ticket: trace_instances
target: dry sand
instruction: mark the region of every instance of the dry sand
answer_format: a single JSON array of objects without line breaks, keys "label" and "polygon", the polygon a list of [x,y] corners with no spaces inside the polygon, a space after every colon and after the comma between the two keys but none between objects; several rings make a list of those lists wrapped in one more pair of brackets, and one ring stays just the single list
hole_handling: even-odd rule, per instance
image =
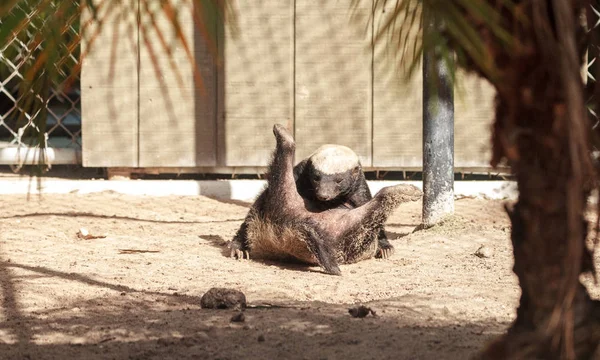
[{"label": "dry sand", "polygon": [[[236,261],[227,257],[226,241],[231,239],[246,213],[250,204],[225,202],[203,197],[139,197],[108,193],[92,194],[47,195],[27,201],[26,196],[3,196],[0,220],[0,359],[459,359],[466,359],[508,326],[513,319],[520,292],[512,268],[508,220],[500,201],[468,199],[456,200],[456,215],[443,225],[427,230],[410,233],[420,222],[420,202],[402,205],[389,220],[386,228],[397,252],[388,260],[374,259],[342,267],[343,277],[324,274],[318,267],[253,261]],[[240,289],[252,305],[272,305],[245,310],[245,322],[230,323],[234,310],[201,310],[199,298],[214,286]],[[362,303],[376,311],[377,317],[351,318],[347,308]],[[107,237],[86,240],[76,237],[80,227],[92,234]],[[475,254],[483,244],[484,256]]]}]

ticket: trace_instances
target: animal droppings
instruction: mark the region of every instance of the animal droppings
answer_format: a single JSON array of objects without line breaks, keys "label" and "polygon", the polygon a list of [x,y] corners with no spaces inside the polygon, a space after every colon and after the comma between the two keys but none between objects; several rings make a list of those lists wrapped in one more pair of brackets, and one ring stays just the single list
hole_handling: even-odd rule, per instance
[{"label": "animal droppings", "polygon": [[348,309],[349,314],[353,317],[356,318],[363,318],[370,314],[372,314],[372,316],[377,316],[376,312],[370,308],[362,305],[356,307]]},{"label": "animal droppings", "polygon": [[244,322],[245,320],[245,316],[243,312],[239,312],[239,313],[233,315],[230,320],[232,322]]},{"label": "animal droppings", "polygon": [[241,291],[233,289],[223,288],[210,288],[202,297],[200,302],[201,308],[208,309],[246,309],[246,297]]}]

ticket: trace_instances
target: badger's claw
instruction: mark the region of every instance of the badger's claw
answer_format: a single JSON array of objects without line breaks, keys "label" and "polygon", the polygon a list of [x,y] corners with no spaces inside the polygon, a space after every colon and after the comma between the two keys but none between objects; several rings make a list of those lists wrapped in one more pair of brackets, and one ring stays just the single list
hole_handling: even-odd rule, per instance
[{"label": "badger's claw", "polygon": [[236,259],[241,260],[245,259],[249,260],[250,258],[250,252],[247,250],[241,249],[241,244],[235,241],[231,241],[229,245],[230,251],[230,257]]},{"label": "badger's claw", "polygon": [[233,258],[237,258],[235,259],[241,260],[245,259],[249,260],[250,258],[249,252],[247,251],[240,250],[236,249],[232,249],[231,256]]},{"label": "badger's claw", "polygon": [[337,265],[332,268],[328,269],[326,269],[326,272],[332,275],[341,276],[342,274],[340,269]]},{"label": "badger's claw", "polygon": [[385,246],[380,246],[377,250],[375,257],[377,258],[384,259],[388,259],[393,255],[395,251],[394,247],[390,244],[389,244]]}]

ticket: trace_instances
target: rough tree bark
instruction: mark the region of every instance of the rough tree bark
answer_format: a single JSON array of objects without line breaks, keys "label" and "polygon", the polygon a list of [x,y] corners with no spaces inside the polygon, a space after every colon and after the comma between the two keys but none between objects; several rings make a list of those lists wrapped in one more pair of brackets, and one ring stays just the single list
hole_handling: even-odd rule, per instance
[{"label": "rough tree bark", "polygon": [[[516,40],[510,48],[502,47],[482,25],[481,30],[490,58],[498,72],[496,77],[489,79],[497,89],[496,115],[493,138],[493,166],[505,159],[509,162],[516,177],[520,193],[518,201],[512,209],[507,209],[512,223],[512,242],[514,250],[514,267],[522,292],[516,320],[506,334],[492,343],[476,357],[484,359],[587,359],[596,357],[600,340],[600,307],[589,296],[578,276],[585,272],[594,272],[591,250],[585,244],[588,226],[584,218],[587,199],[592,188],[593,173],[589,156],[588,122],[583,101],[583,82],[580,76],[582,61],[576,45],[582,33],[578,16],[585,3],[575,0],[515,0],[516,8],[503,10],[504,24]],[[499,0],[487,0],[497,6]],[[483,69],[473,68],[481,74]]]}]

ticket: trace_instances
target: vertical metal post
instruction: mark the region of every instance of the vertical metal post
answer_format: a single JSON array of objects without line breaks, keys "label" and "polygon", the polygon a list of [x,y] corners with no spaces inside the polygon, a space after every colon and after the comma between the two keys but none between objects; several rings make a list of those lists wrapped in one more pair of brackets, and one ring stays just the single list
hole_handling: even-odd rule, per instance
[{"label": "vertical metal post", "polygon": [[[445,217],[454,212],[454,98],[453,77],[451,72],[453,64],[449,63],[450,56],[443,57],[439,48],[430,47],[423,53],[423,194],[423,227],[433,226]],[[426,8],[424,14],[424,41],[430,41],[431,36],[427,36],[427,32],[439,31],[439,23]]]}]

